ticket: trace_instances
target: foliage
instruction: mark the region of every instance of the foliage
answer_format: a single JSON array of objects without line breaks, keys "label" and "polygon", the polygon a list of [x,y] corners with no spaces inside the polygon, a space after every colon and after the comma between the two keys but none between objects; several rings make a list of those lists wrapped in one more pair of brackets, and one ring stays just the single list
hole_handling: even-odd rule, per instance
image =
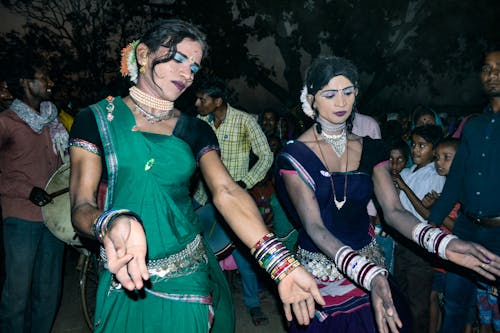
[{"label": "foliage", "polygon": [[[56,84],[54,89],[59,102],[63,104],[70,102],[74,105],[85,105],[105,96],[110,92],[102,88],[111,85],[123,85],[124,81],[119,78],[119,52],[121,48],[132,35],[137,35],[137,31],[143,29],[145,20],[139,14],[143,13],[143,7],[135,5],[135,1],[101,0],[36,0],[32,1],[13,1],[9,7],[15,12],[28,18],[28,22],[24,28],[25,34],[13,33],[3,36],[2,45],[8,45],[7,49],[18,50],[12,53],[5,49],[1,51],[3,59],[13,56],[23,57],[23,50],[31,50],[44,57],[51,69],[51,76]],[[135,11],[135,15],[129,15]]]},{"label": "foliage", "polygon": [[[455,0],[440,1],[424,0],[381,0],[377,1],[349,0],[274,0],[221,0],[215,1],[195,0],[141,1],[97,0],[14,0],[10,7],[29,18],[26,38],[13,34],[1,36],[2,45],[19,43],[40,49],[54,65],[55,76],[60,84],[86,103],[108,94],[101,88],[106,85],[110,91],[124,90],[123,81],[118,76],[119,50],[155,19],[175,17],[190,21],[201,27],[207,34],[210,47],[209,55],[204,64],[204,75],[217,75],[227,79],[242,78],[252,87],[262,86],[289,108],[297,104],[304,70],[313,58],[320,54],[331,53],[349,58],[356,64],[362,73],[360,103],[365,112],[371,112],[388,103],[383,92],[391,88],[411,92],[424,85],[432,97],[439,96],[441,90],[435,78],[441,75],[456,83],[463,79],[465,73],[472,71],[484,48],[500,41],[497,18],[500,7],[499,1],[481,0],[471,1]],[[256,43],[271,43],[274,61],[265,63],[261,54],[257,54],[249,47]]]}]

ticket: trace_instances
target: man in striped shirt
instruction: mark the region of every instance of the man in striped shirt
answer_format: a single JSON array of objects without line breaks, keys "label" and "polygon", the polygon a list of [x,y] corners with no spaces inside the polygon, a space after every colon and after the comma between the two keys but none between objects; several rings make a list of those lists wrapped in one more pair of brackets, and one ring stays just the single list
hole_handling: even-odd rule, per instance
[{"label": "man in striped shirt", "polygon": [[[265,177],[273,161],[273,156],[266,138],[257,121],[252,115],[232,107],[227,101],[227,91],[225,83],[217,78],[210,78],[200,84],[197,88],[195,105],[199,114],[199,118],[207,122],[215,132],[220,145],[222,161],[235,181],[244,189],[250,189]],[[234,250],[233,254],[242,278],[245,305],[249,309],[254,325],[267,325],[268,319],[260,308],[258,281],[254,271],[244,254],[249,251],[242,251]],[[207,203],[206,192],[200,186],[194,197],[202,206]],[[250,155],[251,151],[257,158],[256,163],[250,167]]]}]

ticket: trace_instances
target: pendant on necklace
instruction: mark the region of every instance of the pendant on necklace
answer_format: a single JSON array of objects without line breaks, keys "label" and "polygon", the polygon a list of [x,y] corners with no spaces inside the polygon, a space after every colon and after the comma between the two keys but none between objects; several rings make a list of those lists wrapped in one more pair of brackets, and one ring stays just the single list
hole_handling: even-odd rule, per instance
[{"label": "pendant on necklace", "polygon": [[334,196],[334,201],[335,205],[339,211],[342,208],[346,201],[346,200],[345,196],[344,199],[342,201],[338,201]]}]

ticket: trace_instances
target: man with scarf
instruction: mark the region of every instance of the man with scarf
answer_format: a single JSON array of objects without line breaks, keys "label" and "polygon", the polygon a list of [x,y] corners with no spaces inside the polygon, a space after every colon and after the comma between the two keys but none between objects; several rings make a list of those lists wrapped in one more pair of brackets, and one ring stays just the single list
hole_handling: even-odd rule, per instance
[{"label": "man with scarf", "polygon": [[43,222],[41,207],[51,202],[52,198],[44,189],[51,176],[62,164],[66,156],[68,137],[67,132],[57,119],[57,110],[54,104],[48,101],[53,83],[42,66],[35,63],[35,59],[31,58],[14,65],[9,64],[8,85],[14,99],[9,108],[0,114],[0,193],[3,221],[6,272],[6,279],[2,292],[0,307],[0,332],[50,332],[60,300],[64,243],[53,236]]}]

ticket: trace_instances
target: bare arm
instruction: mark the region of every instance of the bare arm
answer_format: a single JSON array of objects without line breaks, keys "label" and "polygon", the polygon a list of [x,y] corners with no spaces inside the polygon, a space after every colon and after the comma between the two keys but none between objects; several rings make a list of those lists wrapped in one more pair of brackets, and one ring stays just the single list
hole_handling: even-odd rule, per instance
[{"label": "bare arm", "polygon": [[103,212],[97,208],[97,191],[101,176],[102,168],[100,156],[87,151],[81,148],[71,146],[70,151],[71,172],[70,185],[70,196],[72,220],[73,225],[80,234],[90,238],[94,238],[92,229],[93,221]]},{"label": "bare arm", "polygon": [[337,252],[344,244],[330,233],[328,229],[324,225],[320,212],[319,205],[313,192],[302,180],[297,174],[284,174],[283,177],[286,187],[289,196],[300,218],[307,233],[312,239],[317,247],[324,253],[331,258],[334,258]]},{"label": "bare arm", "polygon": [[[255,203],[248,193],[235,183],[229,174],[215,151],[211,151],[204,154],[200,160],[200,166],[208,187],[213,195],[213,202],[238,237],[250,248],[254,245],[268,233]],[[292,319],[292,309],[299,323],[307,325],[314,314],[314,301],[320,304],[324,303],[314,280],[304,268],[298,267],[289,274],[279,283],[278,288],[283,303],[286,316],[288,320]]]},{"label": "bare arm", "polygon": [[208,187],[212,194],[214,204],[227,222],[244,244],[250,248],[256,244],[258,240],[262,238],[268,232],[263,222],[259,211],[250,195],[238,185],[233,180],[215,151],[211,151],[202,156],[200,162],[200,167]]},{"label": "bare arm", "polygon": [[[408,212],[402,207],[391,180],[387,166],[378,166],[374,168],[373,178],[376,196],[383,210],[387,222],[407,238],[412,239],[412,234],[413,228],[420,222],[412,214]],[[446,255],[450,261],[462,266],[473,270],[489,279],[493,279],[500,274],[500,258],[480,245],[458,239],[451,240],[446,248]]]},{"label": "bare arm", "polygon": [[402,206],[390,175],[386,164],[374,167],[373,178],[375,194],[379,203],[383,210],[385,219],[388,224],[394,228],[395,228],[407,238],[411,239],[412,228],[416,225],[415,224],[420,222],[417,218],[410,213]]},{"label": "bare arm", "polygon": [[[340,248],[345,245],[340,240],[333,236],[329,230],[324,225],[320,212],[319,205],[313,192],[302,180],[297,174],[286,174],[283,175],[288,194],[291,199],[308,234],[312,239],[317,247],[325,254],[333,259]],[[401,327],[402,325],[393,302],[388,282],[385,276],[378,274],[372,281],[371,297],[377,323],[380,332],[398,332],[397,327]]]},{"label": "bare arm", "polygon": [[[116,275],[119,282],[128,290],[139,289],[143,288],[143,281],[149,278],[145,262],[146,250],[146,242],[144,230],[136,219],[126,216],[119,216],[116,220],[102,241],[106,251],[109,270]],[[70,194],[72,221],[73,225],[78,232],[87,237],[94,238],[93,222],[104,212],[97,207],[97,192],[102,170],[101,160],[99,156],[78,147],[70,147],[70,153],[71,161]]]}]

